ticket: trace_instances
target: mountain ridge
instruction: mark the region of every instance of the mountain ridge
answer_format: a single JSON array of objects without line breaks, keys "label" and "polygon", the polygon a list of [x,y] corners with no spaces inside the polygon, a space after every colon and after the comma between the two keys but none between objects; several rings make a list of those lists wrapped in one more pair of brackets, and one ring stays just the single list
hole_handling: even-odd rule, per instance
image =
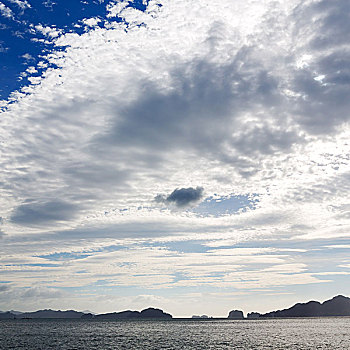
[{"label": "mountain ridge", "polygon": [[[0,320],[7,319],[41,319],[45,318],[64,319],[153,319],[172,319],[173,315],[166,313],[160,309],[150,307],[141,311],[136,311],[128,310],[117,312],[113,312],[101,314],[94,314],[90,312],[81,312],[73,310],[66,310],[66,311],[47,309],[39,310],[32,312],[23,312],[15,311],[15,313],[8,311],[0,311]],[[304,303],[297,303],[289,308],[269,312],[263,314],[256,312],[248,313],[247,319],[266,318],[282,318],[305,317],[339,317],[346,316],[350,317],[350,298],[342,295],[338,295],[321,303],[322,302],[312,300]],[[236,319],[244,319],[243,312],[239,310],[232,310],[227,318]]]},{"label": "mountain ridge", "polygon": [[32,312],[27,312],[19,313],[14,314],[9,311],[5,312],[0,312],[0,319],[171,319],[172,315],[169,314],[160,309],[152,308],[148,308],[141,311],[133,311],[129,310],[125,311],[108,313],[102,314],[97,314],[80,312],[73,310],[69,310],[63,311],[59,310],[45,309],[39,310]]},{"label": "mountain ridge", "polygon": [[337,295],[331,299],[327,300],[322,303],[313,300],[305,303],[297,303],[290,308],[274,311],[269,312],[264,314],[260,314],[259,318],[267,318],[276,317],[280,318],[291,317],[318,317],[341,316],[350,316],[350,298],[346,297],[342,295]]}]

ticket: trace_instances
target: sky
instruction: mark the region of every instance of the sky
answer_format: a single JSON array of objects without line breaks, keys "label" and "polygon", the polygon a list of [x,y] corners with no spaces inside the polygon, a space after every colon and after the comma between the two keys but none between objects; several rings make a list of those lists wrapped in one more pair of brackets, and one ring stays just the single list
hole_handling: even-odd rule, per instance
[{"label": "sky", "polygon": [[339,294],[350,296],[350,170],[349,121],[350,99],[350,3],[345,0],[133,0],[74,0],[0,0],[0,310],[31,311],[44,308],[86,310],[99,313],[157,307],[178,317],[196,314],[224,317],[232,310],[267,312],[311,300],[323,301]]}]

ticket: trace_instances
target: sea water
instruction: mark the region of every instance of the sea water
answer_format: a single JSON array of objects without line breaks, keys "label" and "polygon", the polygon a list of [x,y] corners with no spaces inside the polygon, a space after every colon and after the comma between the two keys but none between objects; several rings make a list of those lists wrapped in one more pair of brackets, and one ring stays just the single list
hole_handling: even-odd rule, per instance
[{"label": "sea water", "polygon": [[96,349],[100,350],[109,349],[140,349],[144,350],[153,349],[216,349],[262,349],[266,350],[281,349],[301,350],[318,349],[343,350],[350,349],[350,318],[342,318],[283,319],[259,320],[178,320],[160,321],[132,320],[128,321],[98,320],[0,320],[0,349],[26,349],[30,350],[67,349],[71,350],[78,349]]}]

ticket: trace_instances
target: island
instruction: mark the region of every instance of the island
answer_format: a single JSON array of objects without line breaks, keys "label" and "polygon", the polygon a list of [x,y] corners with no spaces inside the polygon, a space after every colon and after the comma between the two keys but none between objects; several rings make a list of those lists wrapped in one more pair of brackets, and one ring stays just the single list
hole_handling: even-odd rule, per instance
[{"label": "island", "polygon": [[84,320],[91,319],[172,319],[172,315],[166,313],[160,309],[152,308],[148,308],[141,311],[131,311],[129,310],[125,311],[102,314],[96,314],[80,312],[73,310],[68,310],[66,311],[46,309],[33,312],[16,313],[16,314],[8,311],[6,312],[0,312],[0,319],[86,319]]},{"label": "island", "polygon": [[[329,300],[327,300],[322,303],[315,301],[311,301],[304,303],[298,303],[293,306],[289,308],[275,311],[272,311],[267,313],[251,312],[247,314],[247,319],[281,318],[306,317],[331,317],[350,316],[350,298],[346,297],[342,295],[338,295]],[[244,319],[242,311],[236,310],[231,310],[228,317],[230,319]]]},{"label": "island", "polygon": [[148,308],[141,311],[142,312],[134,311],[130,311],[130,310],[119,312],[109,313],[96,315],[92,318],[97,319],[172,319],[172,315],[169,314],[164,312],[163,310],[154,308]]},{"label": "island", "polygon": [[[146,319],[161,320],[169,320],[174,319],[172,315],[160,309],[151,307],[140,311],[134,311],[130,310],[100,314],[94,314],[88,311],[82,312],[71,310],[64,311],[48,309],[40,310],[33,312],[5,311],[0,311],[0,320],[25,319],[72,319],[95,320],[142,320]],[[266,313],[252,312],[248,313],[246,319],[251,320],[257,319],[282,318],[311,317],[340,317],[344,316],[350,317],[350,298],[342,295],[338,295],[329,300],[324,301],[323,303],[316,301],[311,301],[304,303],[298,303],[289,308]],[[230,311],[227,319],[234,320],[245,320],[243,311],[235,309]],[[204,320],[205,319],[214,319],[204,314],[202,315],[193,315],[190,319]],[[187,318],[180,318],[184,320]]]},{"label": "island", "polygon": [[228,318],[231,319],[244,319],[244,316],[242,311],[238,310],[233,310],[229,312]]},{"label": "island", "polygon": [[6,312],[0,312],[0,320],[2,320],[15,319],[16,317],[16,315],[8,311]]},{"label": "island", "polygon": [[80,319],[84,314],[83,312],[79,312],[74,310],[69,310],[65,311],[57,310],[57,311],[49,309],[43,309],[45,310],[40,310],[33,312],[28,312],[22,313],[15,315],[16,320],[17,319]]},{"label": "island", "polygon": [[350,298],[340,295],[333,298],[322,303],[315,301],[310,301],[306,303],[298,303],[291,307],[290,308],[271,312],[260,315],[259,319],[260,318],[272,318],[307,317],[319,317],[342,316],[350,316]]}]

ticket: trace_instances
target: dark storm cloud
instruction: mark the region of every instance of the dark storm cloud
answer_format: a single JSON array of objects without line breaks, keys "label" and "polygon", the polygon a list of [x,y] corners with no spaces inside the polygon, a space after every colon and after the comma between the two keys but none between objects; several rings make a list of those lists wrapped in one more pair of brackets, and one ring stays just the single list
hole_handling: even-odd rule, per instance
[{"label": "dark storm cloud", "polygon": [[59,200],[49,200],[51,201],[37,202],[39,201],[25,203],[17,207],[11,217],[11,222],[22,225],[34,226],[62,221],[67,221],[73,218],[77,210],[76,206],[72,204]]},{"label": "dark storm cloud", "polygon": [[191,188],[185,188],[175,189],[171,194],[167,196],[161,195],[157,195],[154,199],[158,202],[171,204],[175,204],[176,206],[180,208],[188,206],[196,203],[202,199],[203,197],[203,193],[204,189],[202,187],[198,187],[194,188],[190,187]]}]

